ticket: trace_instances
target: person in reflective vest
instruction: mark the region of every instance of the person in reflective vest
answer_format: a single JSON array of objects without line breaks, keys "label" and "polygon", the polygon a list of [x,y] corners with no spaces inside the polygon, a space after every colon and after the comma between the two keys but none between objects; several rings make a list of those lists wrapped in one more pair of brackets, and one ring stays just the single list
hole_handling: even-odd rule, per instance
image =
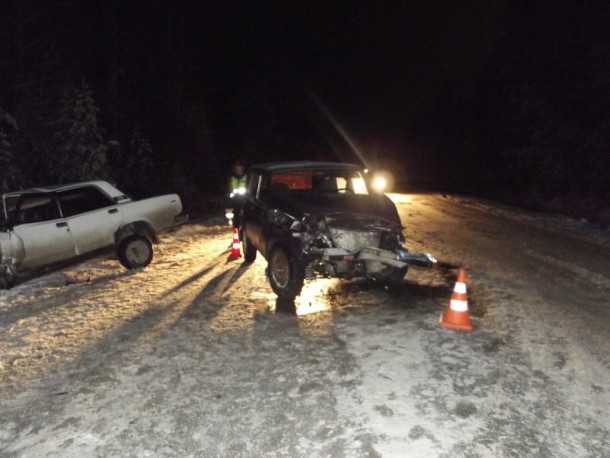
[{"label": "person in reflective vest", "polygon": [[246,189],[246,181],[245,166],[238,161],[232,166],[231,175],[229,176],[228,185],[229,199],[233,208],[233,214],[232,221],[233,227],[239,228],[239,213],[242,199]]},{"label": "person in reflective vest", "polygon": [[230,196],[232,199],[235,195],[244,194],[245,192],[245,185],[246,181],[245,168],[240,162],[236,162],[232,167],[231,175],[229,178],[229,190]]}]

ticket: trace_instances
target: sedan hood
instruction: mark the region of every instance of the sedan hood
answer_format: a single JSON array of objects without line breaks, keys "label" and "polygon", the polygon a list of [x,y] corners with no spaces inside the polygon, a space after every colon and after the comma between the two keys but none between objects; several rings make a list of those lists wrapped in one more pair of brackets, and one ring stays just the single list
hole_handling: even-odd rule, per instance
[{"label": "sedan hood", "polygon": [[400,218],[392,201],[385,194],[373,194],[369,195],[355,194],[307,193],[301,194],[295,192],[270,196],[269,203],[274,207],[298,219],[308,214],[326,215],[336,213],[350,213],[356,215],[367,215],[388,220],[400,225]]}]

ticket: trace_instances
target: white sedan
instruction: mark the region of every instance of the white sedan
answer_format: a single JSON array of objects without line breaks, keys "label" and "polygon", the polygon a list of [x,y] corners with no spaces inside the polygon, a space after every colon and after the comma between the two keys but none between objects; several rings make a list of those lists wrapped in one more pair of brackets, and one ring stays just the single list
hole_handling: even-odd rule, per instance
[{"label": "white sedan", "polygon": [[114,186],[104,181],[87,182],[31,189],[9,193],[2,196],[2,208],[0,214],[0,288],[7,288],[18,271],[69,259],[110,247],[114,248],[122,265],[128,269],[143,268],[151,262],[153,255],[152,243],[157,242],[156,232],[166,231],[187,219],[182,213],[182,204],[178,194],[170,194],[137,201],[132,200]]}]

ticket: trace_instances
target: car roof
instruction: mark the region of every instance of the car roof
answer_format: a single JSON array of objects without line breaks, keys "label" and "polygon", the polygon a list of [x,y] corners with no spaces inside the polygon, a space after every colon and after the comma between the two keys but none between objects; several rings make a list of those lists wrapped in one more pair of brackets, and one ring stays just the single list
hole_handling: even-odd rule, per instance
[{"label": "car roof", "polygon": [[250,167],[250,170],[258,171],[271,172],[269,173],[291,170],[306,170],[310,169],[321,170],[345,169],[356,170],[361,170],[362,168],[355,164],[350,163],[334,162],[310,161],[290,161],[286,162],[271,162],[255,164]]},{"label": "car roof", "polygon": [[105,192],[113,198],[120,197],[125,197],[122,193],[109,183],[105,181],[96,180],[92,181],[47,186],[30,188],[18,191],[10,192],[3,195],[4,198],[20,196],[26,194],[40,194],[67,190],[91,185],[96,186]]}]

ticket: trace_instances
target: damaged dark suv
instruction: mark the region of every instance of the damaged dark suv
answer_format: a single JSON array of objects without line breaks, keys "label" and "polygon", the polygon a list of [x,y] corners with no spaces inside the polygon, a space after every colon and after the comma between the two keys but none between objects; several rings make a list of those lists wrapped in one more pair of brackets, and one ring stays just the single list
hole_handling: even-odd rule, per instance
[{"label": "damaged dark suv", "polygon": [[409,254],[404,245],[403,227],[394,203],[384,194],[370,191],[361,168],[355,164],[303,161],[267,163],[252,166],[248,172],[247,187],[241,211],[240,237],[246,262],[254,262],[258,251],[268,260],[267,275],[273,290],[282,299],[293,299],[300,293],[305,279],[325,277],[349,278],[364,277],[386,282],[403,280],[409,265],[425,268],[433,267],[437,262],[430,254]]}]

